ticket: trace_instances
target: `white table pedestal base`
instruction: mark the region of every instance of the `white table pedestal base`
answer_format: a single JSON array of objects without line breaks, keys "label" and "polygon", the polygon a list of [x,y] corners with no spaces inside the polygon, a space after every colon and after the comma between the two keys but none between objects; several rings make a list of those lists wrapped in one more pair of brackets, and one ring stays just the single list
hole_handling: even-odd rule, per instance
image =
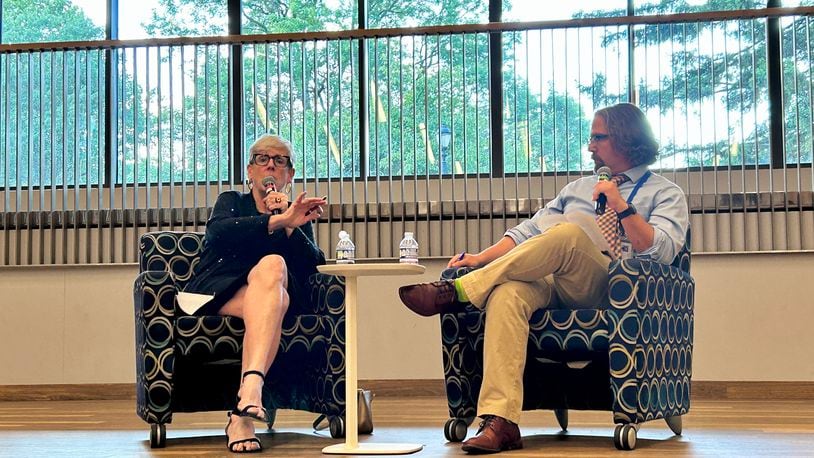
[{"label": "white table pedestal base", "polygon": [[353,447],[345,443],[328,446],[322,449],[322,453],[327,454],[336,454],[340,455],[347,454],[370,455],[384,455],[407,454],[419,451],[424,447],[420,444],[400,443],[360,443]]},{"label": "white table pedestal base", "polygon": [[345,277],[345,342],[346,346],[345,383],[346,416],[344,424],[346,425],[345,443],[328,446],[321,451],[325,454],[339,454],[348,455],[352,454],[369,455],[406,454],[413,453],[422,449],[424,445],[416,444],[394,443],[358,443],[357,361],[357,281],[359,276],[423,274],[425,267],[417,264],[337,264],[335,265],[321,265],[317,267],[320,272]]}]

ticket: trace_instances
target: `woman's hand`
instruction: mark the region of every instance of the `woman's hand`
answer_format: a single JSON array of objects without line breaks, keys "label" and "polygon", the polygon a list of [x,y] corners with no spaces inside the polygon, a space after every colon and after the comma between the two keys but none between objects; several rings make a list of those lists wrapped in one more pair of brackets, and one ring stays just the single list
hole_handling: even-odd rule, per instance
[{"label": "woman's hand", "polygon": [[276,210],[279,210],[282,214],[288,207],[288,195],[284,193],[273,191],[269,191],[266,195],[263,200],[267,210],[270,214]]},{"label": "woman's hand", "polygon": [[322,206],[328,202],[323,198],[317,198],[305,197],[307,192],[301,192],[281,216],[284,218],[286,228],[290,229],[294,229],[304,224],[315,220],[321,217],[323,210]]}]

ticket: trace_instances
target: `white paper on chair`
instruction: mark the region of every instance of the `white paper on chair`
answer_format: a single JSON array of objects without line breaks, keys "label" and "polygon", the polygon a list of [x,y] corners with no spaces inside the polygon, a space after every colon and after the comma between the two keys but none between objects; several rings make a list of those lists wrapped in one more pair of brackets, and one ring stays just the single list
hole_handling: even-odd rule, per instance
[{"label": "white paper on chair", "polygon": [[610,252],[610,249],[606,239],[602,234],[597,224],[594,216],[589,214],[577,212],[566,214],[554,214],[541,216],[538,220],[538,227],[544,232],[557,224],[568,222],[578,225],[601,251]]},{"label": "white paper on chair", "polygon": [[177,301],[179,306],[183,312],[189,315],[192,315],[206,303],[215,297],[213,295],[185,292],[179,292],[177,295]]}]

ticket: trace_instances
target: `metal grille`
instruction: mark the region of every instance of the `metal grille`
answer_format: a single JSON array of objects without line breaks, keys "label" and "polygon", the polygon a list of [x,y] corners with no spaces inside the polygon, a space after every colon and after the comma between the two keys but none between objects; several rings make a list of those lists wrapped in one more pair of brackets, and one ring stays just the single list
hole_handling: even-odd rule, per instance
[{"label": "metal grille", "polygon": [[[594,109],[634,98],[646,112],[663,147],[656,169],[685,189],[693,216],[695,252],[797,251],[814,249],[812,97],[811,32],[810,7],[768,16],[758,11],[694,15],[579,20],[526,24],[496,24],[396,30],[128,42],[88,42],[85,47],[0,47],[0,179],[3,207],[0,252],[1,265],[77,264],[135,262],[138,236],[147,230],[202,230],[218,192],[242,189],[248,145],[263,132],[278,133],[295,144],[296,191],[328,197],[330,208],[316,228],[319,245],[330,254],[340,228],[350,231],[360,258],[395,258],[402,231],[416,232],[422,257],[446,257],[463,250],[478,251],[497,240],[505,229],[530,216],[567,183],[592,172],[586,145]],[[782,138],[773,140],[769,101],[771,66],[779,68]],[[501,80],[502,97],[495,111],[493,84]],[[490,73],[490,61],[500,59],[501,79]],[[501,132],[492,131],[497,113],[502,120]],[[773,62],[770,40],[776,39],[778,55]],[[776,38],[766,24],[778,21]],[[490,46],[499,37],[500,56]]]}]

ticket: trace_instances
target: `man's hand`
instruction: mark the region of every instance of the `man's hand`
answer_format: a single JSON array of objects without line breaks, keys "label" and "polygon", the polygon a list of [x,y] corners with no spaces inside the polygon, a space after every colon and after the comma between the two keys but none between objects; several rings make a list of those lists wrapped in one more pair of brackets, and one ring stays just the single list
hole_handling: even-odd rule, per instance
[{"label": "man's hand", "polygon": [[449,261],[447,266],[448,268],[453,267],[481,267],[482,265],[478,256],[469,253],[463,252],[452,257]]},{"label": "man's hand", "polygon": [[592,200],[596,201],[601,193],[606,195],[607,201],[607,207],[617,212],[617,213],[627,208],[627,204],[619,192],[617,185],[612,181],[598,181],[595,186],[593,191]]}]

